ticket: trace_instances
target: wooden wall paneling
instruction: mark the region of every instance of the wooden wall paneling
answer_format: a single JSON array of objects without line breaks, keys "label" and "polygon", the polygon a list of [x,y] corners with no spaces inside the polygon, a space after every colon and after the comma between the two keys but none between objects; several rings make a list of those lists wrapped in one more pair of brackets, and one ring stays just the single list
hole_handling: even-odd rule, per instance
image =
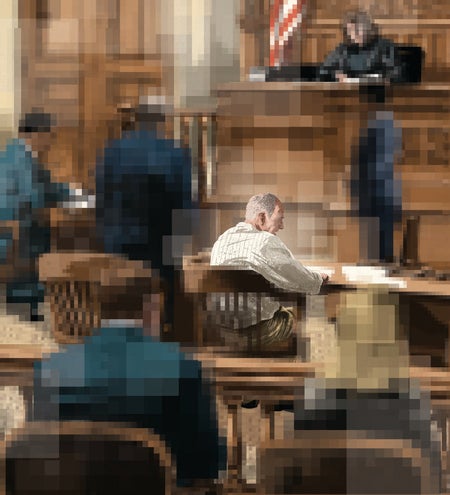
[{"label": "wooden wall paneling", "polygon": [[339,0],[309,0],[310,8],[308,9],[309,14],[321,19],[332,18],[341,19],[346,11],[353,9],[364,9],[370,12],[374,17],[395,18],[441,19],[448,16],[448,10],[449,6],[447,0],[434,0],[430,2],[426,0],[351,0],[347,2],[343,2]]},{"label": "wooden wall paneling", "polygon": [[450,112],[450,101],[447,87],[443,86],[441,90],[435,87],[433,91],[427,90],[425,85],[422,90],[404,87],[399,89],[399,93],[394,102],[394,112],[397,120],[402,130],[402,142],[403,150],[398,163],[398,169],[402,175],[403,203],[404,210],[419,211],[423,210],[428,211],[450,211],[450,196],[448,192],[450,165],[450,124],[448,116]]},{"label": "wooden wall paneling", "polygon": [[[25,0],[19,4],[22,32],[22,56],[24,69],[22,107],[24,112],[38,107],[55,114],[58,126],[79,128],[78,163],[72,162],[73,170],[67,170],[66,176],[74,175],[83,183],[92,185],[93,170],[96,156],[103,148],[105,139],[116,134],[120,128],[116,107],[125,102],[137,103],[139,95],[154,92],[161,86],[161,66],[159,54],[159,2],[104,0],[43,0],[39,2]],[[67,153],[65,139],[61,143],[61,154]],[[57,149],[60,143],[54,143]]]},{"label": "wooden wall paneling", "polygon": [[108,60],[106,68],[106,74],[108,81],[108,89],[115,104],[130,104],[133,106],[137,104],[139,96],[147,94],[157,93],[162,84],[162,71],[161,60],[154,56],[140,61],[138,60]]},{"label": "wooden wall paneling", "polygon": [[218,197],[233,201],[243,201],[256,190],[270,188],[288,201],[321,202],[324,192],[324,179],[323,130],[323,100],[321,92],[317,92],[313,95],[307,91],[255,91],[233,92],[230,101],[226,92],[220,92],[218,123],[219,133],[217,137],[218,151],[217,174],[218,178],[216,191]]},{"label": "wooden wall paneling", "polygon": [[[79,81],[78,24],[76,18],[68,18],[69,15],[76,16],[77,2],[69,1],[64,3],[65,10],[61,10],[61,3],[55,0],[38,2],[19,2],[22,52],[22,65],[25,69],[22,73],[22,113],[30,112],[34,107],[51,113],[55,116],[57,126],[54,130],[53,142],[47,155],[45,164],[57,180],[77,180],[78,157],[77,134],[79,101],[78,92]],[[61,40],[60,34],[64,35]]]},{"label": "wooden wall paneling", "polygon": [[160,56],[160,33],[161,29],[160,8],[160,4],[159,0],[154,0],[150,2],[145,0],[118,0],[119,38],[119,54],[122,56],[129,56],[135,58],[144,58],[147,56]]},{"label": "wooden wall paneling", "polygon": [[54,131],[51,148],[48,153],[44,164],[50,171],[54,180],[82,184],[84,183],[82,175],[79,172],[80,148],[79,133],[77,127],[67,126],[58,126]]},{"label": "wooden wall paneling", "polygon": [[332,259],[344,263],[351,263],[359,261],[364,255],[364,246],[360,246],[360,231],[358,218],[344,216],[338,216],[330,219],[330,224],[328,233],[332,247]]},{"label": "wooden wall paneling", "polygon": [[242,0],[240,25],[241,29],[241,52],[243,56],[243,61],[241,58],[241,74],[246,78],[249,73],[251,67],[258,66],[269,66],[269,48],[270,0]]},{"label": "wooden wall paneling", "polygon": [[450,215],[441,215],[425,215],[421,216],[419,221],[418,244],[418,257],[420,262],[434,268],[448,270],[450,267],[450,259],[448,249],[450,241]]},{"label": "wooden wall paneling", "polygon": [[160,58],[161,48],[161,6],[159,0],[150,2],[144,0],[142,6],[142,15],[143,24],[142,24],[143,52],[145,56],[151,55]]},{"label": "wooden wall paneling", "polygon": [[81,36],[83,40],[83,49],[81,54],[82,76],[80,83],[80,128],[82,148],[80,160],[80,171],[85,182],[92,187],[95,175],[96,159],[99,152],[103,149],[105,141],[108,135],[108,127],[111,117],[115,111],[112,105],[108,105],[108,92],[106,76],[107,37],[108,19],[97,16],[96,10],[91,11],[92,5],[88,5],[90,0],[83,0],[83,14],[80,23]]},{"label": "wooden wall paneling", "polygon": [[21,110],[24,112],[31,107],[36,98],[35,93],[35,86],[34,82],[35,74],[35,62],[37,48],[36,21],[36,3],[32,0],[24,0],[19,3],[19,18],[20,36],[22,57],[21,64]]},{"label": "wooden wall paneling", "polygon": [[143,37],[143,18],[141,8],[142,4],[141,0],[119,0],[119,10],[120,30],[119,32],[120,42],[119,46],[121,55],[140,55],[143,51],[142,41]]},{"label": "wooden wall paneling", "polygon": [[79,117],[79,66],[78,61],[71,63],[40,62],[34,63],[34,98],[31,105],[27,105],[26,110],[30,110],[30,107],[40,107],[46,111],[55,115],[57,125],[68,126],[77,126]]}]

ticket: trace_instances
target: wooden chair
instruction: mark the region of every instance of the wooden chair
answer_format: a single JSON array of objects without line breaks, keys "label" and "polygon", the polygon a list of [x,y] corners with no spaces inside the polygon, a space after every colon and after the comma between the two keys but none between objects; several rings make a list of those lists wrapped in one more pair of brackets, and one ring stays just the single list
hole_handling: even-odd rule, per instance
[{"label": "wooden chair", "polygon": [[[175,340],[202,347],[217,343],[207,335],[204,315],[207,307],[206,302],[207,296],[212,293],[234,294],[235,305],[239,294],[255,293],[260,301],[262,296],[273,296],[292,303],[294,307],[301,308],[304,303],[304,295],[281,290],[269,282],[262,276],[252,270],[235,267],[210,266],[208,254],[203,253],[199,255],[184,258],[181,287],[184,299],[183,316],[184,325],[180,320],[176,330]],[[186,330],[189,321],[192,327]]]},{"label": "wooden chair", "polygon": [[429,459],[422,449],[413,444],[411,440],[398,438],[376,438],[368,432],[360,431],[339,431],[322,430],[318,431],[301,431],[302,437],[290,440],[272,440],[261,445],[260,490],[265,494],[353,493],[358,494],[432,494],[439,493],[438,480]]},{"label": "wooden chair", "polygon": [[106,495],[127,495],[131,493],[149,493],[156,495],[172,495],[176,482],[176,470],[169,451],[160,437],[147,429],[130,427],[124,424],[114,423],[68,421],[64,422],[42,422],[28,423],[24,428],[15,430],[4,442],[4,475],[6,492],[0,491],[11,495],[49,495],[53,494]]},{"label": "wooden chair", "polygon": [[6,221],[0,221],[0,234],[11,236],[12,243],[11,247],[6,254],[6,261],[0,265],[0,281],[4,283],[19,278],[23,275],[28,275],[31,271],[35,269],[34,264],[34,260],[24,258],[19,255],[20,225],[19,221],[11,220]]},{"label": "wooden chair", "polygon": [[107,319],[112,311],[116,314],[118,309],[123,310],[124,318],[143,319],[143,299],[145,295],[160,291],[159,281],[154,275],[149,266],[140,261],[132,261],[118,255],[76,252],[70,253],[54,253],[43,255],[39,262],[39,276],[41,281],[45,283],[52,314],[52,331],[58,343],[78,343],[94,329],[100,327],[102,318]]}]

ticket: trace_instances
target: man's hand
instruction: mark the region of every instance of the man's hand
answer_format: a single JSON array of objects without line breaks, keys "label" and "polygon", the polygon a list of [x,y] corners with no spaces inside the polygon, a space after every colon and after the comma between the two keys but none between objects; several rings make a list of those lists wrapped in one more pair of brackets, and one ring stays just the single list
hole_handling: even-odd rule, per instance
[{"label": "man's hand", "polygon": [[321,283],[325,284],[329,281],[329,277],[330,278],[328,274],[322,273],[321,274],[322,280],[323,282]]},{"label": "man's hand", "polygon": [[338,82],[345,82],[347,78],[345,74],[341,71],[336,71],[335,73],[335,77]]}]

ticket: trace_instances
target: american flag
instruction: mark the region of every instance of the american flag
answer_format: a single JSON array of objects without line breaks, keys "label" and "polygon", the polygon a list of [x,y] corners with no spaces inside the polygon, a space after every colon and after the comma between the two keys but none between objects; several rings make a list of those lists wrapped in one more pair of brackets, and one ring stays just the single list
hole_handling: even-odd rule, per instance
[{"label": "american flag", "polygon": [[306,0],[274,0],[270,18],[270,66],[279,66],[283,60],[283,56],[284,48],[297,27],[302,23],[302,14],[306,4]]}]

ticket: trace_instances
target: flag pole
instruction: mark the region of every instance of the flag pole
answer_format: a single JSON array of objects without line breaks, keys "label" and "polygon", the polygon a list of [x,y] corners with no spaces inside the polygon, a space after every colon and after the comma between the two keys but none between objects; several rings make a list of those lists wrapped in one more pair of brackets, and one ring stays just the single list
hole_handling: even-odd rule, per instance
[{"label": "flag pole", "polygon": [[279,66],[279,30],[280,10],[282,7],[282,0],[274,0],[270,13],[270,48],[269,65],[273,67],[275,66]]}]

